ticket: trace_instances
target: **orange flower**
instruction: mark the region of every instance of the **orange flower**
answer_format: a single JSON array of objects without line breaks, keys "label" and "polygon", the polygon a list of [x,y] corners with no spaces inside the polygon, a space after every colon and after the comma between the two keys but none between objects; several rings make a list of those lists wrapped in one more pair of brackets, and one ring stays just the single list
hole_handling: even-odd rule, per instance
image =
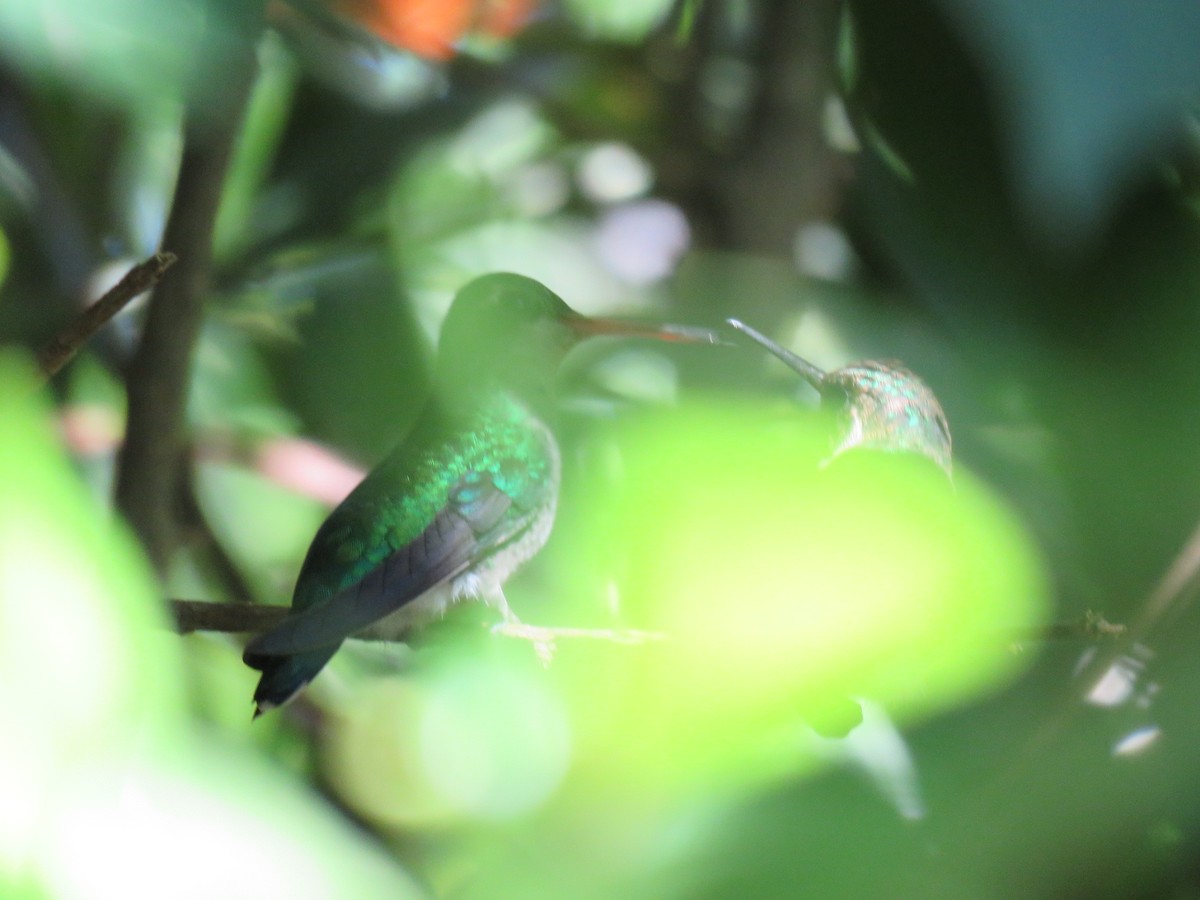
[{"label": "orange flower", "polygon": [[536,0],[337,0],[343,12],[358,21],[382,39],[416,54],[433,60],[446,60],[455,55],[455,43],[467,33],[476,31],[494,37],[507,37],[515,33],[524,25]]}]

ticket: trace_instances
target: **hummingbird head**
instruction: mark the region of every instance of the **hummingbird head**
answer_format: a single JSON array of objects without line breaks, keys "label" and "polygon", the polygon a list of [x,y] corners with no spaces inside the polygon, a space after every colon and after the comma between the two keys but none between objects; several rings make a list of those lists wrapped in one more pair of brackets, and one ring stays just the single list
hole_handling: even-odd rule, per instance
[{"label": "hummingbird head", "polygon": [[949,473],[951,469],[951,437],[946,417],[933,391],[915,374],[893,362],[863,361],[829,372],[823,378],[820,390],[822,408],[831,412],[839,424],[840,441],[835,448],[834,455],[856,446],[897,452],[907,451],[926,455]]},{"label": "hummingbird head", "polygon": [[868,361],[853,364],[827,373],[736,319],[729,319],[729,324],[748,336],[796,371],[819,392],[822,409],[831,414],[838,426],[833,457],[858,446],[893,452],[913,452],[930,458],[949,474],[951,470],[951,437],[946,417],[933,391],[916,375],[897,363]]},{"label": "hummingbird head", "polygon": [[491,273],[472,280],[457,293],[442,326],[438,355],[438,382],[447,387],[496,383],[519,390],[545,388],[569,349],[584,338],[595,335],[625,335],[688,343],[720,343],[719,338],[710,330],[668,325],[638,323],[584,316],[571,309],[559,296],[534,279],[510,273]]}]

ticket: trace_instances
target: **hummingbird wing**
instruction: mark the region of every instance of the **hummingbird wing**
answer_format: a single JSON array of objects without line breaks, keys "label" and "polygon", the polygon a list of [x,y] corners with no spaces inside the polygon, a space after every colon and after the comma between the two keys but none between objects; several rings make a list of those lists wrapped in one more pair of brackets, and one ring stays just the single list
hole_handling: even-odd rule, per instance
[{"label": "hummingbird wing", "polygon": [[449,493],[446,505],[414,540],[388,554],[360,580],[326,600],[290,616],[276,628],[253,639],[247,646],[243,658],[253,667],[257,658],[285,656],[329,647],[395,611],[433,587],[463,572],[492,548],[509,540],[527,524],[531,516],[515,507],[512,498],[497,486],[491,474],[472,471],[459,480]]}]

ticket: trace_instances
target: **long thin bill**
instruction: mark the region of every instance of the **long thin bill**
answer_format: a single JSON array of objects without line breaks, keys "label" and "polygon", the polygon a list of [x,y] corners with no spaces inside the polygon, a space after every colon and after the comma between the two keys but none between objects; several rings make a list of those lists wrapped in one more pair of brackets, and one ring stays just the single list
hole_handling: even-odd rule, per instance
[{"label": "long thin bill", "polygon": [[570,320],[569,324],[579,334],[589,336],[607,335],[641,337],[676,343],[721,345],[728,343],[714,330],[699,327],[657,323],[645,323],[612,319],[579,316]]},{"label": "long thin bill", "polygon": [[797,372],[816,389],[820,391],[826,373],[806,360],[779,345],[756,330],[737,319],[729,318],[727,324],[746,335]]}]

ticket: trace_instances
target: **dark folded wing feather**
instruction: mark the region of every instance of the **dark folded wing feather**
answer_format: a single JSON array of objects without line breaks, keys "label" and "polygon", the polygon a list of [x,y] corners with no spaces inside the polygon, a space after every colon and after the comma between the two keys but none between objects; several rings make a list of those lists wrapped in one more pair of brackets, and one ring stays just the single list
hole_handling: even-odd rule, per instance
[{"label": "dark folded wing feather", "polygon": [[525,518],[506,518],[513,501],[488,478],[476,476],[452,489],[447,505],[417,538],[387,556],[360,580],[327,600],[291,616],[274,629],[254,639],[246,647],[244,658],[251,666],[257,658],[289,655],[327,647],[391,614],[436,585],[460,574],[485,554],[488,549],[507,540],[522,525]]}]

